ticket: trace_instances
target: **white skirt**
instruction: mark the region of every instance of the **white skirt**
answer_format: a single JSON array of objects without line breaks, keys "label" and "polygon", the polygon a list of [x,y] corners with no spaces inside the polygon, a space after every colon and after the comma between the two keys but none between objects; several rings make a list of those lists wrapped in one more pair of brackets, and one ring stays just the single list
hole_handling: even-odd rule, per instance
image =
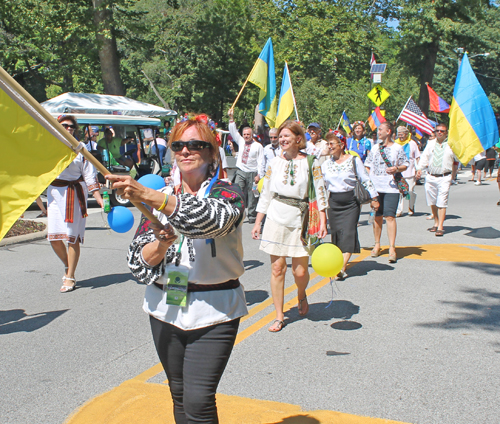
[{"label": "white skirt", "polygon": [[310,256],[310,251],[302,244],[300,236],[301,234],[301,227],[296,228],[284,226],[277,223],[268,217],[267,217],[265,222],[260,246],[260,250],[272,255],[284,257],[301,257]]},{"label": "white skirt", "polygon": [[[73,223],[65,222],[66,212],[66,198],[68,187],[55,187],[50,185],[47,190],[48,239],[50,241],[62,240],[74,244],[77,240],[83,244],[84,240],[85,227],[86,223],[86,218],[82,218],[81,208],[78,201],[78,197],[75,190],[74,203],[74,216]],[[88,191],[86,184],[84,182],[80,182],[83,188],[85,200],[87,199]]]}]

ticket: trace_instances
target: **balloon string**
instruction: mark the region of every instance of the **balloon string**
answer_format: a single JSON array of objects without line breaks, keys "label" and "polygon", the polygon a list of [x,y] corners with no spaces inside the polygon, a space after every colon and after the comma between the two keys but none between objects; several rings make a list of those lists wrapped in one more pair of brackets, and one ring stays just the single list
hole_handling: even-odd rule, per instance
[{"label": "balloon string", "polygon": [[334,292],[333,281],[332,277],[330,277],[330,283],[332,292],[331,297],[331,299],[327,306],[324,308],[326,309],[330,307],[333,303],[334,296]]},{"label": "balloon string", "polygon": [[267,240],[261,238],[260,241],[265,242],[272,244],[275,244],[290,247],[305,247],[301,244],[302,245],[292,245],[278,242]]}]

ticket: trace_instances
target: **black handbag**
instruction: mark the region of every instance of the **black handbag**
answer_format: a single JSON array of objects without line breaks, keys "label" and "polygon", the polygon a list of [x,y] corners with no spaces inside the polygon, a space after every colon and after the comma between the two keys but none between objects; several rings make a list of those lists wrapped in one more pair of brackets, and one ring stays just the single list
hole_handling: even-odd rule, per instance
[{"label": "black handbag", "polygon": [[362,183],[357,174],[355,159],[356,158],[352,157],[352,164],[354,173],[356,180],[355,186],[354,189],[354,195],[357,201],[360,205],[369,203],[371,200],[371,195]]}]

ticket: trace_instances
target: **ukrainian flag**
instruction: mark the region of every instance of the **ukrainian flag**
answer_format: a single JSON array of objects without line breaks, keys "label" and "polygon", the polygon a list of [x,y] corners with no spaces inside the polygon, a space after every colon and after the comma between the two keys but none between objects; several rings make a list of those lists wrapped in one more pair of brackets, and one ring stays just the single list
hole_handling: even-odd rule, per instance
[{"label": "ukrainian flag", "polygon": [[341,120],[343,129],[346,131],[347,135],[350,135],[352,131],[352,128],[348,117],[345,111],[343,111]]},{"label": "ukrainian flag", "polygon": [[499,134],[494,112],[486,95],[471,67],[467,54],[465,54],[458,72],[449,116],[450,120],[448,143],[457,157],[463,164],[467,164],[476,154],[491,147],[498,142]]},{"label": "ukrainian flag", "polygon": [[288,68],[286,61],[285,63],[282,82],[281,86],[277,117],[276,118],[275,127],[279,128],[283,122],[285,122],[289,118],[292,113],[294,109],[294,98],[290,76]]},{"label": "ukrainian flag", "polygon": [[58,123],[0,66],[0,114],[2,118],[0,122],[0,156],[2,160],[0,167],[0,241],[10,228],[23,213],[61,172],[72,162],[76,155],[74,151],[70,148],[71,144],[66,138],[71,136],[61,128],[62,133],[57,129]]},{"label": "ukrainian flag", "polygon": [[254,84],[261,89],[259,100],[259,111],[266,119],[271,128],[275,126],[277,108],[276,83],[273,49],[271,38],[269,38],[254,66],[248,77],[248,81]]}]

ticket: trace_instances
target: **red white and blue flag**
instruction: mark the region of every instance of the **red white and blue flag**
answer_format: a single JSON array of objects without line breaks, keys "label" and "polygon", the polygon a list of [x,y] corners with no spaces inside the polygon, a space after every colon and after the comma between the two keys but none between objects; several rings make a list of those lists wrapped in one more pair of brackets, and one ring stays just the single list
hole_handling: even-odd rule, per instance
[{"label": "red white and blue flag", "polygon": [[430,135],[433,133],[433,128],[425,114],[421,111],[417,104],[413,101],[412,97],[410,97],[397,120],[401,120]]}]

